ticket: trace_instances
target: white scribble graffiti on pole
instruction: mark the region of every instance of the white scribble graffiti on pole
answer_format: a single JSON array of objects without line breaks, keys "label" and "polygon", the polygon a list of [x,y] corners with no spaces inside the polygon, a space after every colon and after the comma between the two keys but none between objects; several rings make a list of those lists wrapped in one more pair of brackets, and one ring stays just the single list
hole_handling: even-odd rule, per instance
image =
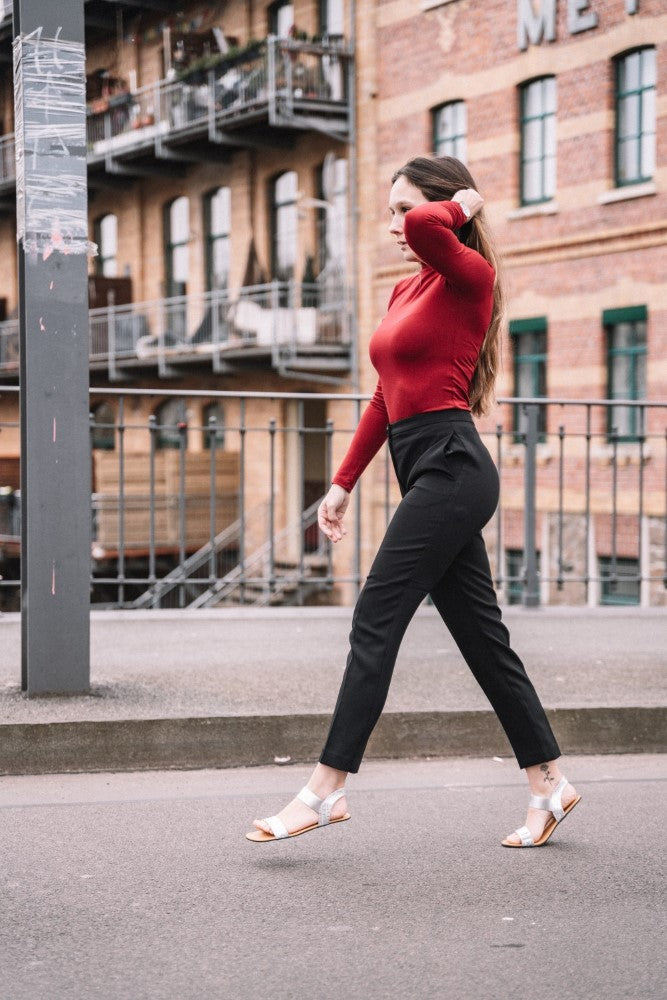
[{"label": "white scribble graffiti on pole", "polygon": [[26,252],[40,254],[45,258],[55,251],[94,254],[97,248],[88,239],[86,170],[85,53],[84,44],[59,39],[60,28],[54,38],[44,38],[41,28],[29,34],[17,36],[14,41],[14,71],[16,122],[15,126],[17,211],[17,240],[22,242]]}]

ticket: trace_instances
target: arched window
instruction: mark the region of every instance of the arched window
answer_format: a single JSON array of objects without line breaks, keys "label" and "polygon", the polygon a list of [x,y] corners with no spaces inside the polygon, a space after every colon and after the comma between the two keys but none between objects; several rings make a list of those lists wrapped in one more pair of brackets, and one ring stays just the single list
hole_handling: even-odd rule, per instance
[{"label": "arched window", "polygon": [[334,269],[339,273],[345,273],[347,253],[347,227],[348,203],[347,180],[347,162],[344,158],[327,159],[319,171],[319,198],[327,204],[318,210],[319,271]]},{"label": "arched window", "polygon": [[94,407],[92,411],[91,442],[93,450],[115,450],[115,415],[112,406],[107,402],[101,402]]},{"label": "arched window", "polygon": [[187,197],[181,196],[171,201],[165,207],[164,216],[165,270],[167,297],[186,295],[189,272],[189,241],[190,235],[189,212],[189,202]]},{"label": "arched window", "polygon": [[433,146],[436,156],[450,156],[455,157],[465,163],[467,155],[467,111],[465,101],[457,100],[442,105],[433,111]]},{"label": "arched window", "polygon": [[182,438],[186,449],[187,447],[187,428],[185,406],[184,400],[174,399],[168,399],[156,408],[155,415],[157,425],[155,444],[157,449],[162,450],[180,448]]},{"label": "arched window", "polygon": [[207,287],[209,291],[227,288],[229,283],[231,220],[231,188],[221,187],[206,195],[204,203],[204,215],[206,239],[206,257]]},{"label": "arched window", "polygon": [[288,0],[278,0],[270,6],[268,11],[269,19],[269,33],[282,38],[287,38],[294,24],[294,4]]},{"label": "arched window", "polygon": [[[223,404],[217,401],[205,405],[203,409],[203,445],[205,449],[210,449],[212,440],[214,437],[216,449],[220,449],[224,448],[225,438],[225,420]],[[213,426],[215,426],[215,434],[212,433]],[[211,420],[215,421],[214,425]]]},{"label": "arched window", "polygon": [[94,227],[94,240],[98,248],[98,255],[95,259],[95,269],[97,274],[107,277],[118,277],[117,248],[118,222],[117,216],[111,212],[95,220]]},{"label": "arched window", "polygon": [[341,38],[344,34],[344,5],[343,0],[321,0],[319,17],[320,23],[320,33],[329,38]]},{"label": "arched window", "polygon": [[274,179],[271,186],[272,254],[272,276],[279,281],[288,281],[293,278],[296,260],[297,246],[297,173],[289,170]]}]

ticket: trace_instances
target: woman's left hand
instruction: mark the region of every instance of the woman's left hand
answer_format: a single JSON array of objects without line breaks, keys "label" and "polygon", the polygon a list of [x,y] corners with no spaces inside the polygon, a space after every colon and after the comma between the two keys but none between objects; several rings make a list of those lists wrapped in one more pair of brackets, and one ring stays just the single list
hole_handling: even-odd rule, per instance
[{"label": "woman's left hand", "polygon": [[349,503],[350,493],[337,484],[332,484],[329,491],[321,503],[318,510],[318,521],[320,529],[334,543],[340,541],[347,532],[343,524],[343,518]]}]

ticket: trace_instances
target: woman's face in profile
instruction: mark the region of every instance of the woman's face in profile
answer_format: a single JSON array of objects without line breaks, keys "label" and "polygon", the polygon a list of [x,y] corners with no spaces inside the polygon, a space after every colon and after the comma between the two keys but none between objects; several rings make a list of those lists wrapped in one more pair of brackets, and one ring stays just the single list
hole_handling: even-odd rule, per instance
[{"label": "woman's face in profile", "polygon": [[408,245],[403,234],[403,225],[406,212],[416,205],[421,204],[427,201],[420,189],[409,182],[405,176],[401,175],[393,184],[389,196],[389,206],[390,219],[389,232],[394,237],[403,257],[406,262],[421,262]]}]

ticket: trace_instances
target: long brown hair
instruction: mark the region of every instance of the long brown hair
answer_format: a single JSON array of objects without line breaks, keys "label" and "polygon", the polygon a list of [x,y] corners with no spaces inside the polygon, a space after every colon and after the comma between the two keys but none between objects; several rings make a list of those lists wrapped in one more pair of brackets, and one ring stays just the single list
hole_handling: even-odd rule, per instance
[{"label": "long brown hair", "polygon": [[[469,397],[472,412],[477,416],[487,413],[495,401],[494,388],[500,361],[500,336],[505,310],[505,297],[499,258],[482,209],[460,228],[458,234],[461,242],[480,253],[494,268],[496,275],[493,292],[493,309],[490,323],[485,335],[471,383]],[[438,157],[417,157],[409,161],[392,176],[392,184],[401,175],[419,189],[428,201],[450,200],[457,191],[469,188],[477,189],[474,179],[465,165],[454,157],[442,156]]]}]

